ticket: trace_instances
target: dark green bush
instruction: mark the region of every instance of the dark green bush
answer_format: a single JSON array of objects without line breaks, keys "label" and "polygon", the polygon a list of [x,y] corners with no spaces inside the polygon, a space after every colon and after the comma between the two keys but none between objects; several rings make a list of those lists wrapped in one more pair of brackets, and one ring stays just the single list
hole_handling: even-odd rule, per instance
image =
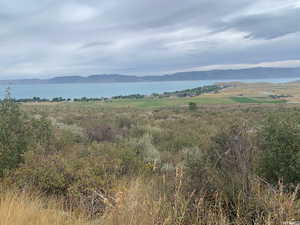
[{"label": "dark green bush", "polygon": [[189,110],[193,111],[197,109],[197,104],[194,102],[190,102],[189,105]]},{"label": "dark green bush", "polygon": [[10,94],[8,91],[6,98],[0,102],[0,176],[2,176],[5,172],[18,167],[23,161],[24,157],[23,158],[24,153],[31,149],[33,149],[37,146],[44,146],[46,150],[49,148],[51,140],[53,139],[53,133],[51,129],[51,123],[44,118],[37,119],[33,119],[26,117],[25,113],[21,110],[19,104],[14,101],[10,96]]},{"label": "dark green bush", "polygon": [[286,184],[296,184],[300,182],[300,126],[299,121],[297,117],[289,116],[289,113],[284,116],[273,116],[268,119],[265,123],[260,133],[261,147],[260,165],[258,170],[259,174],[263,177],[269,182],[277,184],[280,179]]},{"label": "dark green bush", "polygon": [[3,176],[3,173],[7,170],[15,168],[22,162],[23,157],[23,153],[28,149],[30,142],[27,130],[27,125],[25,122],[24,116],[16,103],[12,100],[8,94],[6,98],[0,102],[0,176]]}]

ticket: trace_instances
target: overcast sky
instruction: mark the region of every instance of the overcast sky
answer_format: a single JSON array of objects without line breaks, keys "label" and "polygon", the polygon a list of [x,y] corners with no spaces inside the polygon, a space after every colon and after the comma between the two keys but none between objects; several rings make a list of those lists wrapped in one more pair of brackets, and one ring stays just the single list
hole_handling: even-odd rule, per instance
[{"label": "overcast sky", "polygon": [[152,75],[182,71],[263,66],[291,67],[300,66],[300,0],[84,0],[0,0],[0,79],[16,78],[49,77],[60,75],[83,75],[111,73],[138,75]]}]

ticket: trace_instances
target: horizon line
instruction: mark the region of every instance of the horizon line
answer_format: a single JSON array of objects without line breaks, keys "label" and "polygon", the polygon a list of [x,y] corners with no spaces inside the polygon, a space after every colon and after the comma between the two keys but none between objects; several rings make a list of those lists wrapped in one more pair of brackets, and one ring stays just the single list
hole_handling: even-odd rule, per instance
[{"label": "horizon line", "polygon": [[[197,70],[195,67],[195,70],[190,69],[188,70],[176,71],[167,73],[163,73],[158,75],[140,75],[142,76],[137,75],[118,73],[98,73],[87,75],[59,75],[40,78],[36,77],[26,78],[22,78],[4,79],[0,79],[0,81],[7,81],[28,80],[50,80],[55,78],[70,77],[75,77],[88,78],[92,76],[128,76],[140,78],[149,77],[169,76],[174,75],[180,73],[204,72],[221,71],[237,71],[241,70],[260,69],[300,69],[300,65],[298,66],[283,67],[261,66],[253,66],[238,68],[240,67],[232,68],[231,67],[225,68],[216,68]],[[240,64],[233,64],[236,65],[242,65]],[[211,66],[206,66],[209,67]]]}]

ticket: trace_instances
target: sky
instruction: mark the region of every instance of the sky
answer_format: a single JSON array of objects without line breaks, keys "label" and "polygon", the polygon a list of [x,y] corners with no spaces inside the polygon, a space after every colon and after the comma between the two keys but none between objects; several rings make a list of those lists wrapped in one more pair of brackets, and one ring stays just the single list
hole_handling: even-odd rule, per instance
[{"label": "sky", "polygon": [[118,74],[139,75],[157,75],[182,71],[249,68],[258,66],[267,67],[300,67],[300,0],[120,0],[0,0],[0,79],[23,78],[44,78],[62,75]]}]

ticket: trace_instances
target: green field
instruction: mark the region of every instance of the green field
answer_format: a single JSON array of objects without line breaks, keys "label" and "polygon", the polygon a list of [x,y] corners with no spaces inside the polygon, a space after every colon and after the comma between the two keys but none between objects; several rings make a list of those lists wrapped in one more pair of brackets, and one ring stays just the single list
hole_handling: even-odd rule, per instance
[{"label": "green field", "polygon": [[[87,106],[90,108],[97,108],[99,107],[108,109],[113,108],[119,109],[126,108],[155,109],[158,108],[167,108],[169,107],[174,108],[187,106],[191,102],[195,103],[198,105],[221,105],[244,104],[271,104],[286,103],[286,100],[278,100],[265,97],[242,97],[208,96],[198,96],[196,97],[188,97],[154,98],[132,99],[115,99],[108,101],[86,101],[63,104],[64,106],[73,107],[83,106]],[[43,104],[46,108],[47,105],[57,104],[57,103],[41,103],[41,107]],[[29,106],[33,103],[25,103]],[[62,104],[58,103],[58,104],[62,108]]]},{"label": "green field", "polygon": [[264,104],[273,103],[284,103],[287,101],[285,100],[275,100],[270,98],[262,97],[253,98],[245,97],[231,97],[232,100],[238,103],[252,103],[261,104],[266,103]]},{"label": "green field", "polygon": [[119,108],[127,107],[140,108],[148,108],[171,107],[179,107],[187,105],[191,102],[201,105],[201,104],[205,105],[214,104],[244,104],[250,103],[259,104],[282,103],[287,102],[284,100],[275,100],[268,98],[259,98],[237,97],[204,97],[200,97],[178,98],[155,98],[133,99],[122,99],[114,100],[107,102],[99,103],[106,107]]},{"label": "green field", "polygon": [[130,107],[147,108],[168,107],[179,107],[185,105],[186,105],[190,102],[194,102],[198,104],[231,104],[235,103],[232,99],[223,97],[214,98],[212,97],[192,97],[188,98],[164,98],[158,99],[160,98],[154,99],[155,98],[134,99],[130,99],[112,100],[114,101],[103,103],[107,106],[112,107]]}]

